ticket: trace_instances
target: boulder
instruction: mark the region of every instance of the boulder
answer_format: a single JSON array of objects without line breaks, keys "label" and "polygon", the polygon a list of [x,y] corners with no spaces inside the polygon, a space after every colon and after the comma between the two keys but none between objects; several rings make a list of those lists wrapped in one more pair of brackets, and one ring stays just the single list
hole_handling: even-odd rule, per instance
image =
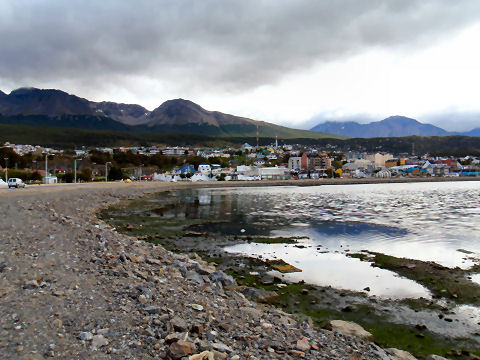
[{"label": "boulder", "polygon": [[187,359],[189,360],[214,360],[214,356],[213,352],[209,351],[203,351],[203,352],[198,354],[192,355]]},{"label": "boulder", "polygon": [[428,355],[426,358],[426,360],[448,360],[448,359],[441,356],[432,354],[433,355]]},{"label": "boulder", "polygon": [[186,275],[186,279],[194,282],[201,286],[202,286],[206,283],[205,282],[202,276],[198,273],[194,271],[188,271]]},{"label": "boulder", "polygon": [[228,275],[222,271],[219,270],[214,272],[209,275],[210,280],[215,283],[218,282],[222,284],[224,288],[232,287],[236,286],[236,282],[233,278],[233,277]]},{"label": "boulder", "polygon": [[267,299],[278,295],[276,293],[272,291],[268,291],[264,289],[259,289],[250,287],[242,290],[241,293],[246,297],[252,300],[260,302],[267,300]]},{"label": "boulder", "polygon": [[179,341],[172,343],[169,348],[170,354],[173,359],[179,359],[188,355],[193,354],[196,349],[194,344],[190,342],[179,340]]},{"label": "boulder", "polygon": [[415,357],[408,352],[403,350],[401,350],[394,348],[389,348],[384,350],[389,354],[391,359],[394,360],[417,360]]},{"label": "boulder", "polygon": [[372,334],[368,332],[359,325],[355,323],[341,320],[331,320],[323,327],[328,330],[337,331],[347,336],[353,336],[357,337],[373,342],[374,338]]}]

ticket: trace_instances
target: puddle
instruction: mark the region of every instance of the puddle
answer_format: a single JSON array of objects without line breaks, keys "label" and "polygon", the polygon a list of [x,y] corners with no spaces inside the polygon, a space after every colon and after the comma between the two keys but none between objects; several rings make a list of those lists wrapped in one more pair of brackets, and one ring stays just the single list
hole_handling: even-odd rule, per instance
[{"label": "puddle", "polygon": [[369,263],[354,258],[350,258],[341,253],[332,252],[324,253],[317,251],[314,247],[299,248],[289,244],[263,244],[252,243],[248,244],[242,244],[226,247],[224,251],[258,258],[260,256],[265,260],[282,259],[288,263],[300,268],[302,272],[281,275],[287,281],[296,282],[303,280],[310,284],[322,286],[331,286],[335,288],[357,291],[362,291],[367,287],[371,288],[368,294],[395,299],[408,298],[430,298],[430,292],[422,286],[411,280],[400,277],[390,271],[373,267]]}]

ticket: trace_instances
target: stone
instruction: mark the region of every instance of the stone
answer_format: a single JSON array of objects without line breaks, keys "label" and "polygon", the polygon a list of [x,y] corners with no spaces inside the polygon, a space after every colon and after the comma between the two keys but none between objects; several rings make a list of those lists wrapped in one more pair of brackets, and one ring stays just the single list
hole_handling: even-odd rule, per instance
[{"label": "stone", "polygon": [[426,360],[449,360],[441,356],[432,354],[433,355],[428,355],[426,358]]},{"label": "stone", "polygon": [[138,286],[135,288],[143,294],[141,295],[144,295],[146,299],[151,299],[152,297],[152,291],[148,288],[144,286]]},{"label": "stone", "polygon": [[170,321],[170,322],[174,330],[179,332],[183,332],[187,330],[188,326],[185,320],[177,316]]},{"label": "stone", "polygon": [[250,317],[254,318],[258,318],[262,316],[263,312],[259,310],[251,307],[241,307],[239,310],[244,314],[249,316]]},{"label": "stone", "polygon": [[299,357],[303,358],[305,357],[305,353],[301,351],[297,350],[290,350],[289,353],[295,357]]},{"label": "stone", "polygon": [[175,342],[170,345],[169,350],[170,354],[173,359],[179,359],[185,356],[192,354],[195,350],[195,346],[193,343],[181,340],[180,340],[176,342]]},{"label": "stone", "polygon": [[416,358],[408,352],[403,350],[401,350],[394,348],[387,348],[389,349],[385,349],[385,350],[390,356],[392,360],[417,360],[417,358]]},{"label": "stone", "polygon": [[219,342],[214,342],[216,343],[212,343],[212,347],[216,350],[220,352],[224,352],[231,353],[233,350],[227,345],[223,343]]},{"label": "stone", "polygon": [[250,287],[242,290],[241,293],[246,297],[252,300],[260,302],[267,300],[267,299],[278,295],[276,293],[272,291],[268,291],[264,289],[259,289]]},{"label": "stone", "polygon": [[311,346],[307,340],[305,339],[300,339],[302,340],[298,340],[296,344],[296,349],[303,352],[307,352],[310,350]]},{"label": "stone", "polygon": [[328,330],[337,331],[347,336],[353,336],[357,337],[373,342],[374,338],[372,334],[368,332],[359,325],[355,323],[341,320],[331,320],[323,327]]},{"label": "stone", "polygon": [[194,282],[201,286],[202,286],[206,283],[205,282],[202,276],[198,273],[194,271],[188,271],[186,275],[186,279]]},{"label": "stone", "polygon": [[221,352],[214,350],[213,349],[214,356],[214,360],[226,360],[228,356],[226,353]]},{"label": "stone", "polygon": [[94,336],[93,336],[91,344],[93,349],[97,349],[104,346],[108,345],[108,340],[102,335],[96,335]]},{"label": "stone", "polygon": [[168,334],[164,339],[164,341],[168,344],[170,344],[178,341],[182,339],[182,337],[183,339],[185,334],[179,333],[170,333],[172,334]]},{"label": "stone", "polygon": [[62,327],[63,326],[63,322],[59,319],[55,319],[52,323],[53,326],[58,329]]},{"label": "stone", "polygon": [[80,332],[78,336],[79,339],[85,341],[89,341],[93,339],[93,334],[90,332]]},{"label": "stone", "polygon": [[32,280],[28,281],[28,282],[24,284],[24,288],[27,289],[35,289],[39,287],[39,282],[38,284],[37,280]]},{"label": "stone", "polygon": [[425,330],[428,328],[423,324],[416,324],[415,327],[417,330]]},{"label": "stone", "polygon": [[157,259],[151,258],[147,258],[146,260],[147,264],[154,265],[161,265],[161,261]]},{"label": "stone", "polygon": [[219,282],[221,283],[223,287],[227,288],[236,286],[236,282],[233,278],[232,276],[228,275],[222,271],[218,270],[209,275],[210,280],[213,282]]},{"label": "stone", "polygon": [[199,335],[203,333],[204,329],[204,328],[203,324],[196,323],[191,326],[191,332]]},{"label": "stone", "polygon": [[134,255],[128,255],[128,257],[131,262],[138,263],[140,262],[140,258],[138,256]]},{"label": "stone", "polygon": [[215,272],[216,270],[214,267],[201,265],[200,264],[196,264],[194,268],[198,274],[199,273],[201,275],[209,275]]},{"label": "stone", "polygon": [[192,355],[187,359],[190,360],[214,360],[214,356],[213,352],[209,351],[204,351],[198,354]]},{"label": "stone", "polygon": [[161,312],[161,308],[158,306],[148,306],[144,309],[147,313],[152,314],[159,314]]}]

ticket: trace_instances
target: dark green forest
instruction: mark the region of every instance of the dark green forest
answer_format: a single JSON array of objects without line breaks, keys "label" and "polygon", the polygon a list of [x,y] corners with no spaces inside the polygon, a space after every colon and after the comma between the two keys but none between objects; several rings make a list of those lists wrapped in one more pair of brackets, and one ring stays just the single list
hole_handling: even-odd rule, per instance
[{"label": "dark green forest", "polygon": [[[206,147],[237,146],[244,143],[256,144],[256,137],[215,137],[196,134],[174,133],[137,133],[108,130],[95,130],[58,127],[37,127],[0,124],[0,142],[38,145],[69,149],[78,148],[84,146],[88,147],[99,146],[111,147],[122,146],[144,146],[155,145],[178,146],[202,146]],[[382,151],[397,154],[405,153],[419,155],[425,154],[462,156],[469,155],[480,155],[480,137],[455,136],[431,137],[410,136],[409,137],[371,138],[353,138],[344,140],[336,139],[315,139],[303,138],[279,140],[279,144],[287,144],[309,146],[314,146],[332,151],[362,151],[371,152]],[[275,137],[261,137],[258,144],[264,146],[274,143]]]}]

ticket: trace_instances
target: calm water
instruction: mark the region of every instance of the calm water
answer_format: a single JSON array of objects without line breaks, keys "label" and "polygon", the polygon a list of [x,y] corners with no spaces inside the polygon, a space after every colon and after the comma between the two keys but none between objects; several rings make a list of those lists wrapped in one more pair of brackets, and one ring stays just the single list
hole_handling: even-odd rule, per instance
[{"label": "calm water", "polygon": [[391,297],[429,297],[428,291],[413,281],[399,277],[389,271],[371,267],[369,263],[347,257],[346,252],[356,252],[364,249],[396,256],[436,262],[446,266],[467,268],[473,264],[473,258],[480,257],[480,182],[446,182],[440,183],[380,184],[333,186],[209,189],[204,189],[182,193],[174,210],[164,215],[169,216],[220,220],[224,222],[199,225],[195,229],[234,235],[307,236],[299,241],[306,248],[299,248],[289,244],[265,244],[245,243],[225,248],[229,252],[270,259],[280,258],[300,268],[303,272],[286,275],[289,280],[303,280],[314,284],[354,290],[361,290],[369,285],[372,294]]}]

